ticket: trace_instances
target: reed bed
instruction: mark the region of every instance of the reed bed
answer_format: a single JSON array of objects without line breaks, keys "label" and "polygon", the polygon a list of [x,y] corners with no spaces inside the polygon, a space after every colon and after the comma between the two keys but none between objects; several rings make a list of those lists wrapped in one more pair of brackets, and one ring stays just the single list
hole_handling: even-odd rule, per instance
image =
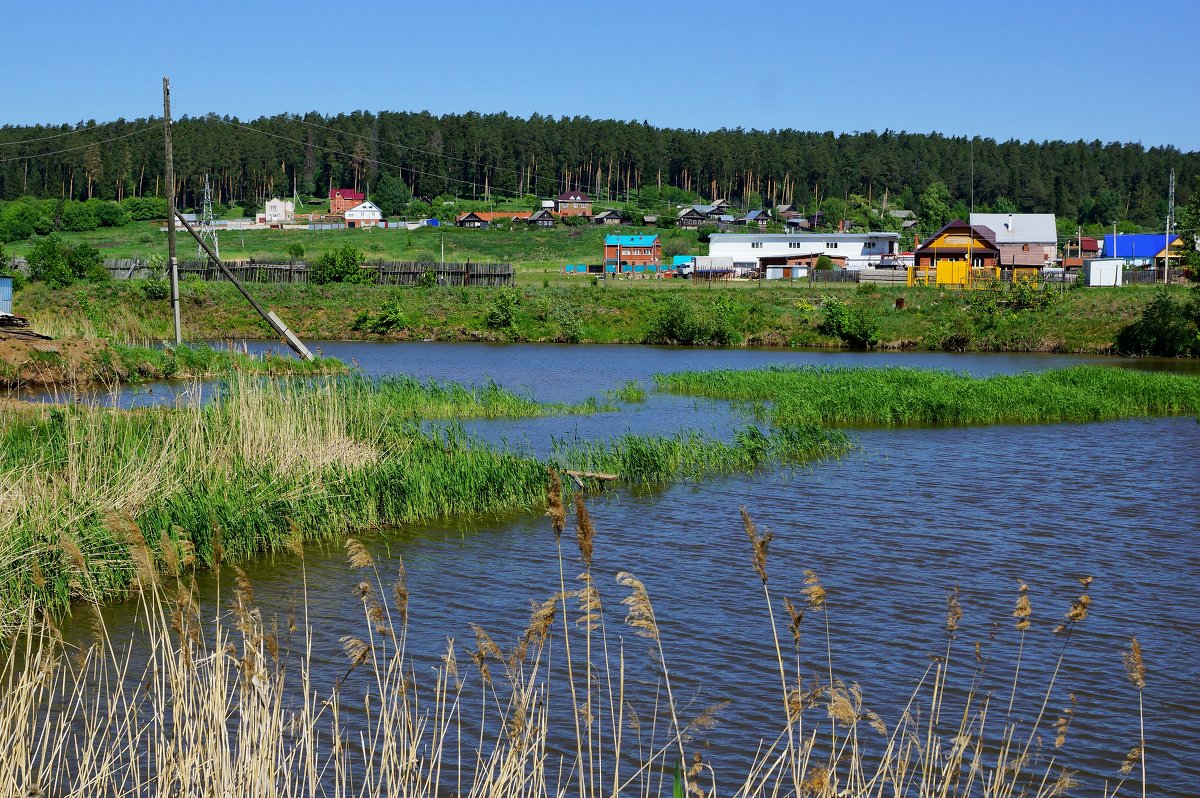
[{"label": "reed bed", "polygon": [[[1008,630],[1027,652],[1045,634],[1058,652],[1035,684],[1020,663],[993,659],[994,640],[972,646],[957,637],[965,609],[951,590],[943,629],[930,631],[930,662],[903,706],[885,718],[868,704],[873,686],[843,682],[835,673],[828,615],[838,603],[812,570],[792,581],[793,597],[783,597],[768,556],[772,536],[743,512],[749,564],[761,580],[761,606],[772,630],[758,654],[777,681],[745,699],[762,703],[760,740],[744,771],[718,773],[706,742],[718,710],[688,708],[678,680],[693,666],[712,674],[706,663],[667,662],[655,598],[635,575],[622,571],[614,579],[591,572],[592,553],[603,544],[582,500],[573,507],[577,555],[565,553],[570,511],[553,487],[548,500],[562,577],[531,607],[528,626],[514,641],[498,640],[476,624],[471,643],[456,643],[451,629],[446,650],[415,656],[408,643],[410,596],[403,569],[390,586],[364,545],[351,538],[346,552],[361,578],[351,599],[361,606],[362,628],[341,630],[342,652],[314,651],[314,629],[305,603],[285,620],[267,618],[245,576],[237,572],[228,608],[201,608],[188,574],[144,586],[142,628],[132,640],[114,641],[99,623],[90,637],[63,639],[57,627],[35,613],[26,616],[18,643],[3,654],[0,699],[0,780],[9,796],[496,796],[538,798],[549,796],[790,798],[967,796],[1048,798],[1068,794],[1076,784],[1068,765],[1075,703],[1060,680],[1072,637],[1092,609],[1086,577],[1052,633],[1046,622],[1031,624],[1029,593],[1022,585]],[[1143,744],[1138,741],[1102,791],[1111,798],[1145,788]],[[1146,664],[1135,639],[1124,658],[1134,690],[1146,689]],[[623,625],[650,647],[648,658],[622,640]],[[318,665],[336,654],[343,662],[336,670]]]},{"label": "reed bed", "polygon": [[840,431],[823,429],[813,425],[796,425],[765,432],[752,424],[735,431],[731,441],[725,442],[694,431],[687,431],[668,436],[651,436],[628,433],[607,441],[554,440],[552,460],[564,469],[587,472],[618,473],[626,483],[654,484],[680,478],[696,479],[703,475],[750,471],[768,464],[805,462],[840,455],[852,447],[850,438]]},{"label": "reed bed", "polygon": [[[506,448],[486,445],[468,437],[459,426],[430,429],[421,420],[585,412],[595,405],[546,406],[493,385],[476,388],[406,379],[319,378],[281,382],[234,374],[210,401],[187,406],[119,411],[84,405],[16,407],[0,419],[0,634],[18,627],[29,605],[61,611],[77,600],[95,601],[122,596],[161,573],[176,574],[190,566],[211,567],[223,557],[230,561],[285,549],[300,541],[336,539],[355,530],[543,506],[548,463]],[[633,481],[662,480],[755,466],[771,458],[797,455],[786,444],[796,433],[741,438],[731,446],[694,437],[682,442],[633,437],[607,453],[604,466]],[[602,451],[588,443],[560,445],[555,458],[564,463],[582,463]]]},{"label": "reed bed", "polygon": [[832,368],[805,366],[657,374],[654,379],[662,391],[712,398],[772,403],[771,418],[779,424],[873,425],[892,426],[958,424],[1088,422],[1146,416],[1194,415],[1200,412],[1200,378],[1106,367],[1082,367],[979,378],[964,373],[908,368]]}]

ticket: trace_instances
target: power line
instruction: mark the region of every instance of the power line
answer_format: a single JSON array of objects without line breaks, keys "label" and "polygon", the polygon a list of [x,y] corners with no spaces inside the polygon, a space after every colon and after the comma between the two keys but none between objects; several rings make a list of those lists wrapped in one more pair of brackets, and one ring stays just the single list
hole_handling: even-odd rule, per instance
[{"label": "power line", "polygon": [[[350,158],[359,158],[358,155],[322,145],[311,143],[273,132],[263,130],[237,122],[220,120],[225,124],[306,147]],[[403,165],[388,162],[381,159],[365,156],[360,159],[367,162],[439,180],[467,185],[478,188],[479,182],[444,175],[431,173]],[[513,198],[519,198],[523,195],[504,189],[489,189],[490,192],[509,196]]]},{"label": "power line", "polygon": [[111,126],[124,123],[123,119],[85,128],[79,128],[51,135],[41,137],[11,141],[0,141],[0,147],[11,146],[41,142],[94,131],[98,131]]},{"label": "power line", "polygon": [[54,151],[21,156],[16,156],[0,159],[0,163],[6,163],[15,161],[30,160],[77,151],[104,144],[109,144],[116,141],[132,137],[159,128],[158,123],[150,126],[126,133],[75,147]]}]

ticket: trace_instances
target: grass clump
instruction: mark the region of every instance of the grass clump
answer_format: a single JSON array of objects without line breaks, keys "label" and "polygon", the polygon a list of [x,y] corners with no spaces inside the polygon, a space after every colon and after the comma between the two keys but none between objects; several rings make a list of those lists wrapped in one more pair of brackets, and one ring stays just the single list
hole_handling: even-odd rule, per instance
[{"label": "grass clump", "polygon": [[775,462],[794,463],[842,454],[851,447],[850,439],[841,432],[821,429],[811,425],[801,425],[765,432],[754,426],[748,426],[736,431],[731,442],[724,442],[695,431],[680,432],[672,436],[650,436],[628,433],[606,442],[580,441],[555,441],[553,459],[562,468],[577,471],[620,474],[625,482],[652,484],[680,478],[695,479],[705,475],[749,471]]},{"label": "grass clump", "polygon": [[1200,378],[1103,367],[1083,367],[980,378],[963,373],[907,368],[828,368],[808,366],[659,374],[654,377],[661,390],[716,399],[772,401],[774,420],[782,425],[800,421],[823,424],[906,425],[1084,422],[1143,416],[1190,415],[1200,413]]}]

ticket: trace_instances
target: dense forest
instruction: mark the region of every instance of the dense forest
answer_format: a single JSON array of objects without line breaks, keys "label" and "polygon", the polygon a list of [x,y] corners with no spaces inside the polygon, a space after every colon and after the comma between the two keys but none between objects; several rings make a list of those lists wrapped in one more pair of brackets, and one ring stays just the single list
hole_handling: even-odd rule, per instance
[{"label": "dense forest", "polygon": [[[741,206],[795,203],[811,209],[830,199],[856,199],[873,207],[914,208],[931,184],[945,184],[952,203],[963,203],[971,196],[972,174],[976,206],[1056,213],[1062,220],[1097,225],[1117,220],[1161,230],[1165,220],[1168,174],[1173,167],[1177,176],[1177,203],[1182,204],[1200,179],[1200,152],[1119,143],[995,141],[887,131],[845,134],[727,129],[710,132],[657,128],[645,123],[534,116],[526,120],[502,114],[356,113],[328,116],[316,114],[275,116],[247,122],[215,115],[177,120],[172,128],[180,205],[194,207],[206,173],[211,177],[217,203],[259,202],[271,195],[323,195],[330,186],[363,188],[387,178],[402,180],[417,197],[503,198],[528,195],[553,196],[568,187],[585,191],[598,200],[669,196],[668,186],[704,198],[724,197]],[[163,142],[160,119],[0,128],[0,201],[27,196],[81,200],[163,196]]]}]

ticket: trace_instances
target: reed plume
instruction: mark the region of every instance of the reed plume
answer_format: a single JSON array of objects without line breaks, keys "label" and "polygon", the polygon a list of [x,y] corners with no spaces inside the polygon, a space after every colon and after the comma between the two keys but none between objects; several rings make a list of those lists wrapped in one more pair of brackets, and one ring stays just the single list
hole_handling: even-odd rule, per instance
[{"label": "reed plume", "polygon": [[804,569],[804,581],[806,586],[801,592],[805,595],[808,600],[809,608],[815,611],[820,611],[825,609],[826,603],[826,591],[816,573],[810,569]]},{"label": "reed plume", "polygon": [[962,619],[963,614],[959,598],[959,588],[956,584],[948,595],[947,602],[946,628],[949,634],[953,637],[957,630]]},{"label": "reed plume", "polygon": [[789,618],[788,628],[793,638],[795,648],[799,650],[801,635],[801,625],[805,611],[803,607],[798,608],[791,602],[789,598],[784,597],[784,606]]},{"label": "reed plume", "polygon": [[617,574],[617,582],[630,590],[630,594],[620,602],[628,607],[626,623],[634,629],[637,635],[659,642],[659,629],[645,584],[628,572],[622,571]]},{"label": "reed plume", "polygon": [[350,565],[354,568],[369,568],[374,566],[374,560],[366,548],[357,538],[349,537],[344,544],[347,552]]},{"label": "reed plume", "polygon": [[552,467],[547,467],[549,482],[547,490],[547,501],[548,509],[546,514],[550,516],[556,540],[560,538],[566,527],[566,514],[562,499],[562,486],[557,470]]},{"label": "reed plume", "polygon": [[409,598],[406,570],[402,556],[397,555],[397,576],[393,586],[393,602],[402,625],[406,625],[408,620]]},{"label": "reed plume", "polygon": [[595,532],[581,492],[577,492],[574,498],[576,521],[577,541],[581,556],[586,568],[590,568],[593,554]]},{"label": "reed plume", "polygon": [[744,529],[752,545],[754,569],[765,586],[768,580],[768,576],[766,568],[768,548],[774,534],[770,531],[760,534],[750,515],[744,506],[740,508]]}]

